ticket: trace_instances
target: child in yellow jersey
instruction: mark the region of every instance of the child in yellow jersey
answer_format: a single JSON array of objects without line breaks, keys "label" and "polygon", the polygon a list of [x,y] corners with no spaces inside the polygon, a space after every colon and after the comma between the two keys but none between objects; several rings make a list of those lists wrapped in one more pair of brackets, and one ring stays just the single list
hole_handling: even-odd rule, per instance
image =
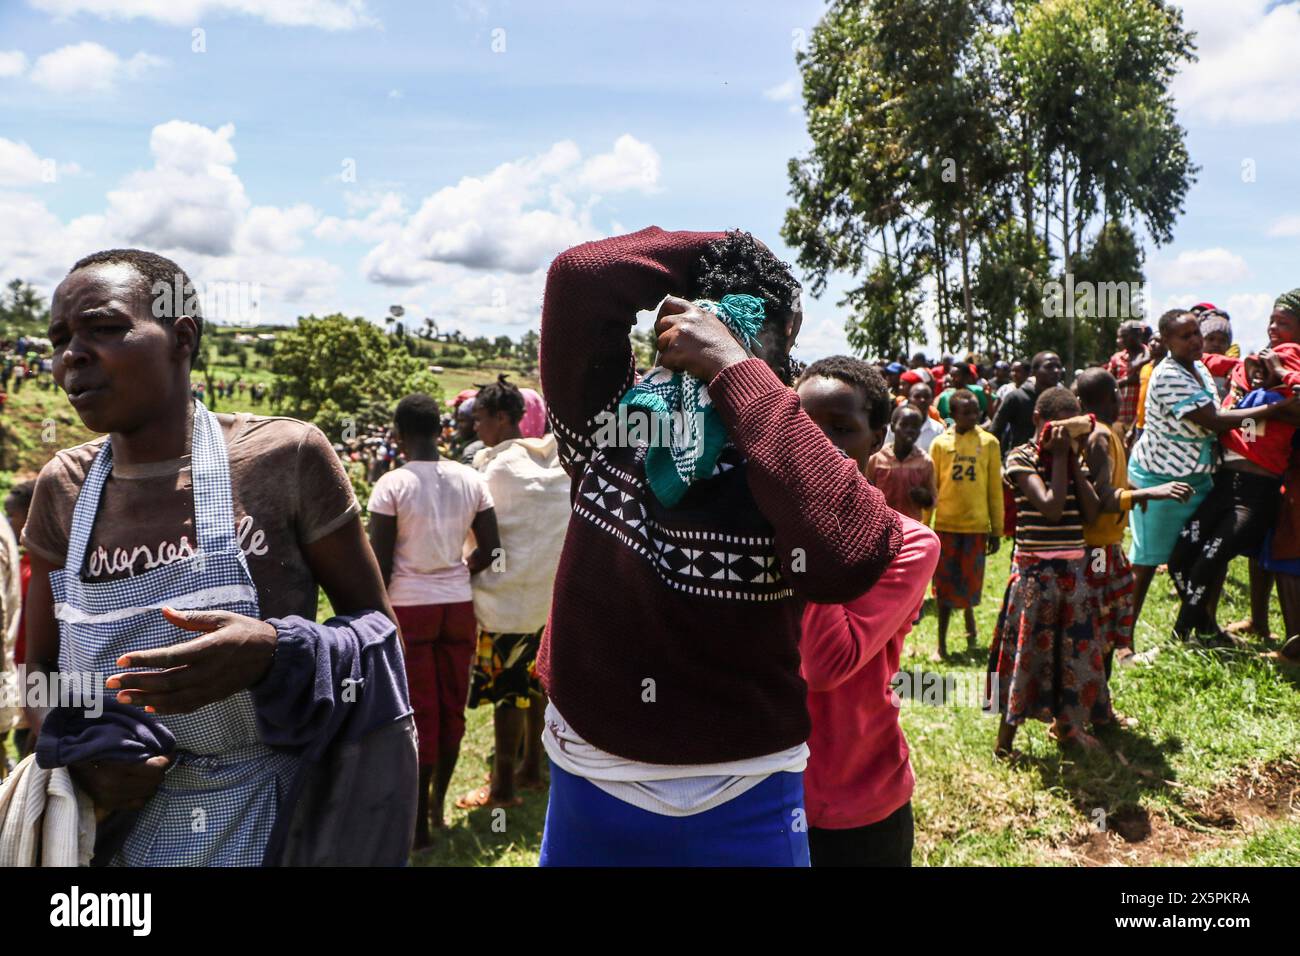
[{"label": "child in yellow jersey", "polygon": [[977,397],[963,388],[952,395],[948,404],[954,420],[953,426],[934,440],[931,449],[939,495],[932,522],[940,540],[941,552],[934,579],[934,591],[938,613],[938,648],[933,658],[940,661],[947,653],[946,642],[949,619],[953,608],[964,608],[968,649],[976,645],[974,607],[980,603],[986,555],[998,551],[1003,521],[1000,442],[992,435],[976,426],[981,413]]}]

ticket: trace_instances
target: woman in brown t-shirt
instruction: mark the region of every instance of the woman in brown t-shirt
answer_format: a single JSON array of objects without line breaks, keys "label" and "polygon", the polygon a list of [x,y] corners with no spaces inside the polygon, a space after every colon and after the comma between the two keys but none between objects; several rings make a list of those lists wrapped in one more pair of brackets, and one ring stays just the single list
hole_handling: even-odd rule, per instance
[{"label": "woman in brown t-shirt", "polygon": [[[190,393],[190,369],[203,324],[188,276],[169,259],[135,250],[112,250],[79,261],[53,294],[49,334],[54,347],[54,376],[87,427],[108,437],[58,453],[40,474],[23,539],[33,560],[27,615],[28,670],[55,672],[61,643],[49,575],[64,565],[73,508],[91,465],[106,440],[111,442],[113,469],[105,481],[80,573],[82,583],[124,581],[176,562],[196,560],[193,492],[189,459],[196,409]],[[337,613],[354,614],[374,609],[393,615],[347,479],[327,440],[314,426],[289,419],[237,415],[217,418],[227,455],[236,540],[257,593],[260,620],[220,608],[166,613],[168,621],[198,633],[195,639],[129,655],[120,666],[168,668],[114,675],[107,683],[121,702],[149,707],[159,714],[187,714],[250,688],[269,670],[278,634],[265,618],[296,614],[314,620],[317,584],[323,587]],[[155,794],[170,760],[157,756],[143,763],[72,764],[73,777],[101,811],[141,807]],[[172,289],[186,293],[184,303],[171,300]]]}]

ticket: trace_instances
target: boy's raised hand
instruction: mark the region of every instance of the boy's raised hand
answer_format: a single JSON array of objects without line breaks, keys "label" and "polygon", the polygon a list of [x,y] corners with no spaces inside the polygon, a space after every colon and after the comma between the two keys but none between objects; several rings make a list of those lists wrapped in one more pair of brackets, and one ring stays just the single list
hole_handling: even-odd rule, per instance
[{"label": "boy's raised hand", "polygon": [[1066,427],[1060,424],[1053,423],[1050,428],[1045,446],[1045,450],[1054,454],[1068,454],[1071,450],[1072,440]]}]

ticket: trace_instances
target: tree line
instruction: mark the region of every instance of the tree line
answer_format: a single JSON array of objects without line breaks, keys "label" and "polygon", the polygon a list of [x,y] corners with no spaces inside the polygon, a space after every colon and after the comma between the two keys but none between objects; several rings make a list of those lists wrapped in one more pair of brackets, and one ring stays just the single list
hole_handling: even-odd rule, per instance
[{"label": "tree line", "polygon": [[852,310],[846,332],[859,354],[892,355],[923,338],[923,317],[932,316],[943,352],[986,350],[1023,355],[1048,347],[1062,351],[1070,368],[1109,353],[1121,315],[1082,297],[1063,310],[1051,308],[1043,290],[1070,275],[1073,285],[1143,282],[1143,236],[1157,246],[1168,242],[1195,175],[1169,87],[1180,65],[1194,60],[1194,35],[1183,28],[1181,11],[1162,0],[835,0],[798,56],[811,151],[789,162],[792,200],[781,231],[820,295],[832,274],[845,273],[853,283],[839,304]]}]

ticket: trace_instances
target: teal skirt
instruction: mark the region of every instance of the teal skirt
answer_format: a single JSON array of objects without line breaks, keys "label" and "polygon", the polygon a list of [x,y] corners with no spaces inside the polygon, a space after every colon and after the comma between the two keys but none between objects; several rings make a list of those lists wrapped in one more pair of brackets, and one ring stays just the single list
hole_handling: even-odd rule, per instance
[{"label": "teal skirt", "polygon": [[1206,472],[1182,476],[1165,476],[1148,473],[1136,465],[1129,464],[1129,482],[1135,489],[1147,488],[1172,481],[1181,481],[1193,487],[1193,494],[1186,503],[1170,499],[1148,502],[1146,509],[1136,506],[1128,513],[1132,542],[1128,555],[1132,565],[1155,566],[1167,563],[1180,532],[1212,488],[1214,477]]}]

